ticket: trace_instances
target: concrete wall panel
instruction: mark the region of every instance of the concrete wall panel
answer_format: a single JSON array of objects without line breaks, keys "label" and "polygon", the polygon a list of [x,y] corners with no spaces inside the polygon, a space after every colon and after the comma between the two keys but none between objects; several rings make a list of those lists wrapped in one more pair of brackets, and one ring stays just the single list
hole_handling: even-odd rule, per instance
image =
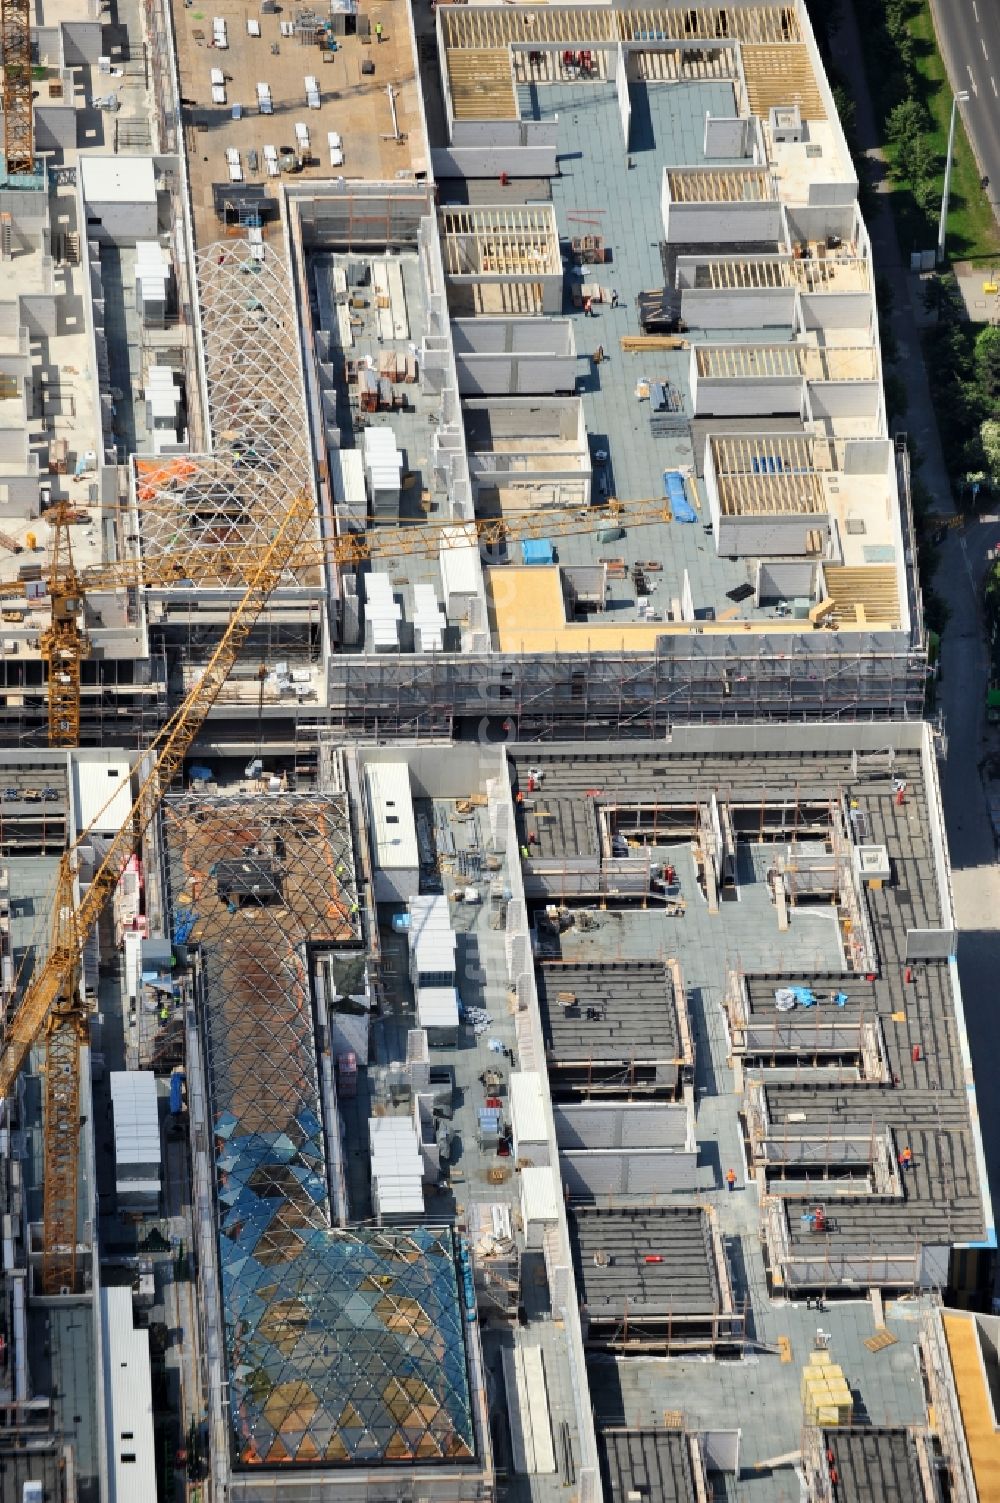
[{"label": "concrete wall panel", "polygon": [[727,292],[689,289],[682,292],[681,303],[681,316],[690,327],[696,329],[711,329],[752,328],[764,330],[770,328],[788,329],[792,326],[795,310],[795,293],[789,289],[760,290]]},{"label": "concrete wall panel", "polygon": [[880,389],[877,382],[821,382],[809,384],[809,399],[814,417],[839,417],[844,416],[875,417],[879,409]]},{"label": "concrete wall panel", "polygon": [[763,416],[781,414],[800,414],[802,409],[802,378],[797,376],[765,378],[750,380],[706,379],[702,377],[698,380],[695,407],[695,416]]},{"label": "concrete wall panel", "polygon": [[555,146],[542,144],[537,146],[497,147],[472,147],[432,148],[431,155],[432,167],[435,177],[478,178],[498,178],[503,170],[512,178],[551,177],[557,174]]},{"label": "concrete wall panel", "polygon": [[813,294],[803,293],[800,298],[800,308],[804,327],[808,329],[833,328],[854,328],[867,331],[871,325],[873,306],[871,295],[863,292],[847,293],[824,292]]},{"label": "concrete wall panel", "polygon": [[590,1152],[574,1150],[560,1155],[560,1169],[564,1183],[572,1196],[587,1198],[610,1196],[634,1196],[646,1200],[655,1195],[696,1189],[697,1183],[697,1153],[661,1151],[632,1152],[611,1150]]}]

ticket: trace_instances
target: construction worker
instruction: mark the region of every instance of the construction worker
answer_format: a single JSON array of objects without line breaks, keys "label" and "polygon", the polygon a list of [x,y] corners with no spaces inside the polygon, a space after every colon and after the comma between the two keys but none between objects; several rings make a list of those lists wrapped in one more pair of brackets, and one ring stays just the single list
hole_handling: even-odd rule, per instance
[{"label": "construction worker", "polygon": [[911,1148],[905,1145],[899,1156],[899,1161],[901,1166],[904,1171],[910,1170],[913,1166],[913,1157]]},{"label": "construction worker", "polygon": [[736,1189],[736,1174],[733,1168],[729,1168],[726,1174],[727,1189],[731,1193]]},{"label": "construction worker", "polygon": [[381,21],[377,21],[375,24],[375,31],[377,44],[382,44],[383,28]]}]

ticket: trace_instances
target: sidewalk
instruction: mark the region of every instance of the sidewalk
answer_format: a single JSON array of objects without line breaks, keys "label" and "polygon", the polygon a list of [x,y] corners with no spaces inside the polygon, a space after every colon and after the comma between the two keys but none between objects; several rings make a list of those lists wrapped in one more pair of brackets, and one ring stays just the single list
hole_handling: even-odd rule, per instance
[{"label": "sidewalk", "polygon": [[919,322],[913,302],[921,297],[920,279],[910,272],[901,254],[888,197],[888,177],[862,60],[862,44],[852,3],[842,6],[840,24],[831,42],[831,57],[856,106],[856,137],[868,165],[868,178],[875,192],[874,204],[866,214],[876,275],[888,282],[892,290],[893,306],[888,320],[898,347],[897,373],[904,377],[908,399],[907,416],[895,426],[915,441],[920,453],[920,477],[931,494],[933,511],[947,515],[955,514],[955,507],[934,415],[934,408],[919,340]]}]

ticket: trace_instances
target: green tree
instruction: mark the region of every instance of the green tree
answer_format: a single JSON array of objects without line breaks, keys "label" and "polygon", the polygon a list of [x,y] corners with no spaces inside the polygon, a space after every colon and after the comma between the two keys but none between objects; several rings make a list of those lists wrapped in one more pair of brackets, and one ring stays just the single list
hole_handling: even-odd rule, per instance
[{"label": "green tree", "polygon": [[990,479],[995,484],[1000,484],[1000,420],[994,419],[988,419],[982,422],[979,432],[982,449]]},{"label": "green tree", "polygon": [[889,142],[899,151],[905,151],[911,149],[914,143],[922,138],[928,128],[929,122],[927,110],[919,101],[913,98],[908,98],[895,105],[889,114],[886,124],[886,135]]},{"label": "green tree", "polygon": [[980,395],[987,410],[996,410],[1000,400],[1000,327],[989,326],[981,330],[976,339],[974,353],[975,378]]},{"label": "green tree", "polygon": [[834,101],[842,128],[854,155],[854,138],[856,122],[856,107],[854,98],[841,83],[834,83],[832,89]]}]

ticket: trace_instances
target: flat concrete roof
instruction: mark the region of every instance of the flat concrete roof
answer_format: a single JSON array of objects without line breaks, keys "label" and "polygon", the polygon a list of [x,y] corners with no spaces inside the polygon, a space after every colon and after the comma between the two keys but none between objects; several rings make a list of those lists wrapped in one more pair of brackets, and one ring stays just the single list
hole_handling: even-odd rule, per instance
[{"label": "flat concrete roof", "polygon": [[[239,150],[244,183],[263,186],[272,200],[279,197],[283,179],[266,174],[264,146],[296,147],[296,124],[305,125],[310,138],[310,161],[294,178],[327,181],[336,176],[390,182],[399,174],[423,171],[426,165],[409,11],[379,0],[363,9],[372,31],[371,39],[356,35],[338,36],[335,53],[282,32],[282,25],[295,21],[290,9],[254,14],[261,35],[252,37],[247,32],[248,11],[234,0],[214,0],[210,14],[176,3],[172,6],[182,94],[193,143],[188,152],[196,241],[202,247],[218,234],[212,195],[213,184],[229,182],[226,149]],[[331,168],[327,136],[331,130],[342,136],[343,166]],[[213,18],[225,20],[228,45],[224,51],[213,46]],[[214,67],[223,71],[225,103],[213,102],[211,74]],[[321,107],[307,107],[305,76],[317,79]],[[269,86],[273,113],[259,112],[257,84]],[[392,85],[400,139],[396,140],[387,88]],[[381,43],[375,42],[374,29],[379,22],[384,27]],[[242,105],[242,119],[233,120],[233,106]],[[374,74],[362,73],[362,64],[374,63]],[[250,151],[256,152],[256,168],[250,162]]]},{"label": "flat concrete roof", "polygon": [[841,1503],[867,1503],[876,1499],[881,1503],[913,1503],[924,1496],[915,1444],[910,1433],[904,1428],[839,1428],[823,1431],[823,1447],[832,1452],[838,1477],[835,1495]]},{"label": "flat concrete roof", "polygon": [[654,1208],[645,1205],[620,1211],[601,1207],[572,1206],[568,1217],[579,1294],[591,1319],[621,1317],[626,1309],[637,1319],[671,1315],[714,1315],[723,1308],[713,1253],[710,1222],[705,1210],[690,1206]]},{"label": "flat concrete roof", "polygon": [[93,155],[81,157],[80,164],[85,202],[89,204],[112,203],[132,204],[136,203],[155,204],[157,195],[155,167],[151,157],[104,156]]},{"label": "flat concrete roof", "polygon": [[[726,987],[733,970],[741,977],[755,1019],[779,1019],[805,1031],[819,1019],[876,1027],[884,1056],[883,1079],[864,1078],[856,1068],[825,1074],[819,1060],[799,1059],[793,1077],[765,1069],[758,1086],[768,1125],[754,1145],[757,1169],[780,1159],[782,1175],[814,1180],[816,1165],[798,1139],[841,1141],[847,1133],[886,1142],[889,1167],[906,1146],[914,1160],[892,1194],[848,1193],[848,1185],[785,1187],[776,1211],[787,1238],[790,1277],[819,1278],[817,1256],[826,1261],[822,1282],[832,1288],[874,1253],[890,1258],[920,1245],[989,1243],[977,1122],[970,1110],[964,1033],[955,978],[948,957],[907,963],[907,935],[947,925],[936,875],[931,826],[936,818],[918,754],[900,751],[874,774],[844,754],[686,755],[626,747],[609,750],[536,747],[512,758],[518,788],[526,787],[528,765],[543,770],[542,787],[519,804],[524,831],[539,830],[528,859],[543,864],[553,850],[549,830],[561,832],[561,859],[593,855],[589,834],[604,805],[664,811],[663,832],[646,836],[652,859],[674,850],[686,909],[658,942],[677,956],[689,988]],[[880,960],[876,970],[861,975],[847,967],[829,902],[793,906],[789,931],[780,932],[762,878],[780,842],[754,846],[754,829],[768,804],[787,809],[788,833],[844,799],[858,842],[887,848],[892,880],[859,889]],[[731,811],[742,856],[737,885],[715,919],[684,869],[691,856],[673,845],[668,812],[671,805],[709,804],[714,797]],[[629,927],[657,925],[653,916],[626,914],[615,924],[599,912],[594,934],[561,936],[563,958],[619,964],[640,953]],[[784,1015],[775,1010],[774,990],[797,984],[812,986],[820,1005]],[[823,1237],[818,1239],[805,1214],[825,1193],[828,1203]],[[587,810],[577,844],[575,823],[544,817],[547,810]],[[825,1001],[842,981],[847,1001],[843,1009]],[[893,778],[906,780],[905,801],[897,803]],[[597,1024],[579,1023],[580,1039]],[[542,992],[552,990],[543,970]]]},{"label": "flat concrete roof", "polygon": [[684,1431],[667,1429],[650,1430],[608,1428],[598,1432],[606,1503],[627,1503],[633,1492],[654,1503],[690,1503],[696,1496],[690,1437]]},{"label": "flat concrete roof", "polygon": [[664,1061],[676,1066],[682,1049],[670,974],[661,963],[634,959],[587,965],[551,962],[540,965],[535,974],[551,1069],[562,1063],[586,1061],[621,1064],[630,1061]]}]

